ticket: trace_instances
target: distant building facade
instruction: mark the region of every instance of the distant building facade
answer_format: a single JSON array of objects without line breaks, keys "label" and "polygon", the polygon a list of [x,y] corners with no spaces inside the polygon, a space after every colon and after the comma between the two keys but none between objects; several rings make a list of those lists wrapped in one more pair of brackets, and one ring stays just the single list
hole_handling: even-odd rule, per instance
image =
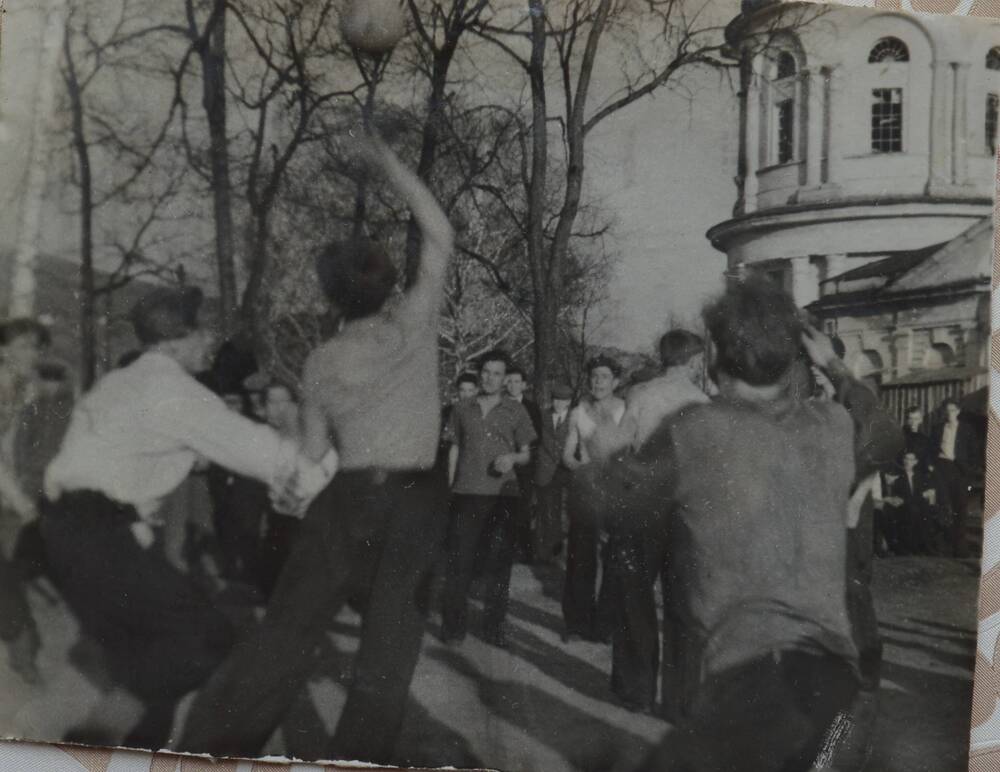
[{"label": "distant building facade", "polygon": [[776,3],[748,2],[728,30],[731,43],[742,50],[738,192],[732,218],[709,229],[710,243],[726,254],[729,272],[760,271],[778,282],[845,342],[847,363],[857,375],[880,383],[887,403],[899,412],[910,402],[930,408],[946,395],[966,393],[986,384],[993,198],[1000,81],[1000,23],[935,16],[933,23],[912,15],[832,7],[797,30],[776,32],[766,48],[753,44],[753,33],[778,28]]}]

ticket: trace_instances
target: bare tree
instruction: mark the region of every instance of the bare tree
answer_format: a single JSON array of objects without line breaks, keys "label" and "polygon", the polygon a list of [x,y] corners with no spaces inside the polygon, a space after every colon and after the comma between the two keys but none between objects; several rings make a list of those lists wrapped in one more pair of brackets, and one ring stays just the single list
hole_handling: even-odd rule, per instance
[{"label": "bare tree", "polygon": [[[150,244],[156,224],[160,221],[163,208],[178,192],[180,177],[165,173],[155,186],[143,185],[142,174],[148,170],[162,135],[149,144],[129,135],[127,127],[117,125],[110,113],[91,92],[99,90],[102,73],[113,79],[119,76],[114,55],[125,39],[132,36],[131,25],[142,16],[142,9],[129,0],[120,0],[113,23],[100,31],[86,8],[77,4],[71,5],[64,27],[61,73],[65,89],[74,166],[73,180],[80,192],[79,210],[81,385],[85,388],[92,384],[98,372],[98,301],[102,296],[108,299],[136,278],[147,275],[162,275],[170,270],[169,266],[147,255],[144,248]],[[96,236],[98,212],[116,204],[129,207],[134,229],[128,237],[113,237],[108,245]],[[94,178],[94,157],[96,151],[102,166],[102,178],[112,177],[105,165],[118,166],[122,172],[107,189],[99,189]],[[102,281],[95,263],[99,249],[117,255],[117,262]]]},{"label": "bare tree", "polygon": [[[503,28],[481,23],[476,32],[504,51],[523,68],[531,88],[530,164],[523,179],[528,203],[527,248],[534,293],[535,388],[538,395],[547,393],[558,343],[559,315],[566,287],[566,271],[582,202],[587,139],[598,126],[639,100],[677,81],[679,73],[697,67],[731,70],[739,65],[725,41],[725,26],[708,18],[705,0],[647,0],[641,5],[623,0],[574,0],[550,5],[541,0],[528,0],[527,15],[514,25]],[[612,33],[631,38],[634,55],[622,65],[620,84],[597,106],[590,105],[601,46]],[[551,238],[546,235],[544,201],[553,182],[548,125],[555,118],[561,127],[564,161],[557,184],[561,201]],[[801,26],[812,12],[794,11],[780,19],[768,33]],[[558,84],[560,106],[557,111],[550,108],[553,78]],[[644,47],[655,47],[656,56],[645,56]],[[648,29],[655,29],[658,33],[649,41]],[[553,63],[546,62],[551,50]]]}]

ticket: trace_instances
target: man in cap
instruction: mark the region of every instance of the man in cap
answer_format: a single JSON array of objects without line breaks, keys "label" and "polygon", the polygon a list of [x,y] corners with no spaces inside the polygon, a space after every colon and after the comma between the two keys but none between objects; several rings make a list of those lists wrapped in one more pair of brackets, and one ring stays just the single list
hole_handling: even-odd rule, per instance
[{"label": "man in cap", "polygon": [[[201,685],[234,642],[230,624],[189,577],[173,566],[156,546],[161,523],[157,515],[161,502],[182,484],[200,457],[284,491],[295,476],[303,500],[319,490],[336,470],[336,454],[328,454],[319,465],[309,461],[270,427],[254,423],[228,409],[221,399],[192,376],[206,368],[213,339],[196,325],[200,291],[158,288],[133,308],[132,323],[144,353],[128,366],[108,373],[77,403],[59,453],[46,470],[42,532],[51,573],[84,631],[104,648],[115,688],[106,703],[131,706],[140,719],[123,740],[128,745],[159,750],[167,741],[176,705],[183,695]],[[120,741],[98,720],[71,731],[71,739],[115,744]]]},{"label": "man in cap", "polygon": [[551,388],[551,408],[544,415],[540,423],[540,433],[534,479],[537,495],[536,524],[534,535],[534,558],[541,564],[554,562],[562,550],[564,541],[563,512],[571,475],[569,470],[563,462],[562,455],[569,429],[569,412],[573,394],[571,388],[563,383],[558,383]]}]

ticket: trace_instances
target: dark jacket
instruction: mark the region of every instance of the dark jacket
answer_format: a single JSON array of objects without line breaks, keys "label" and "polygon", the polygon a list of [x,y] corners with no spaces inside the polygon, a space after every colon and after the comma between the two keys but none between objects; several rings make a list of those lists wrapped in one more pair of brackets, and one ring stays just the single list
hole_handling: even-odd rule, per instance
[{"label": "dark jacket", "polygon": [[535,476],[535,484],[543,487],[549,485],[559,469],[563,468],[562,455],[569,429],[569,410],[557,430],[553,425],[553,415],[552,411],[547,411],[541,423],[539,435],[540,439],[536,455]]},{"label": "dark jacket", "polygon": [[890,474],[886,474],[882,498],[897,497],[903,501],[899,508],[907,513],[917,513],[923,510],[929,503],[923,495],[928,491],[933,489],[934,485],[930,477],[930,473],[918,466],[914,471],[912,485],[903,469]]},{"label": "dark jacket", "polygon": [[914,431],[905,427],[903,429],[905,452],[911,452],[916,455],[921,465],[926,468],[932,467],[937,454],[934,450],[931,437],[924,433],[919,431]]},{"label": "dark jacket", "polygon": [[542,413],[538,405],[534,402],[524,397],[521,402],[528,414],[537,436],[540,437],[542,428]]},{"label": "dark jacket", "polygon": [[[975,425],[963,415],[960,415],[955,443],[955,464],[961,474],[967,478],[974,478],[983,473],[985,449]],[[931,449],[934,459],[939,459],[944,426],[943,424],[934,431]]]}]

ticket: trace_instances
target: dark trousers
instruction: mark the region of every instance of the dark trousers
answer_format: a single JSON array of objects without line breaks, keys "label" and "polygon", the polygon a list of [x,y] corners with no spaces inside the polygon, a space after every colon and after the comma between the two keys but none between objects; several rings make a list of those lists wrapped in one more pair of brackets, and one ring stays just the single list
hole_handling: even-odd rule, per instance
[{"label": "dark trousers", "polygon": [[551,561],[561,553],[565,536],[563,524],[563,512],[566,504],[568,477],[566,469],[558,469],[549,485],[535,487],[537,504],[535,512],[534,553],[536,560],[543,562]]},{"label": "dark trousers", "polygon": [[847,580],[846,596],[848,616],[851,627],[852,638],[859,653],[862,678],[867,688],[878,689],[883,648],[871,589],[874,557],[873,538],[875,514],[872,502],[869,497],[862,506],[857,526],[847,532],[846,574]]},{"label": "dark trousers", "polygon": [[641,772],[807,772],[823,746],[827,730],[839,712],[848,708],[857,691],[857,680],[848,664],[834,657],[794,652],[777,652],[712,676],[699,688],[690,716],[666,737],[640,768]]},{"label": "dark trousers", "polygon": [[267,486],[255,480],[232,475],[226,469],[212,468],[208,478],[213,500],[213,525],[223,570],[226,576],[251,583],[256,579],[261,541],[261,522],[269,510]]},{"label": "dark trousers", "polygon": [[954,461],[939,458],[934,461],[937,474],[951,512],[951,543],[955,557],[966,557],[968,551],[965,530],[969,503],[968,480]]},{"label": "dark trousers", "polygon": [[[610,550],[601,548],[601,538],[602,528],[599,517],[587,499],[586,488],[572,484],[568,503],[569,515],[569,529],[567,539],[567,563],[562,605],[563,616],[567,634],[574,634],[589,638],[605,639],[611,636],[615,617],[613,585],[609,579],[612,573]],[[604,577],[599,593],[597,589],[598,571],[603,558]]]},{"label": "dark trousers", "polygon": [[301,523],[299,519],[269,511],[267,515],[267,530],[264,539],[260,541],[257,573],[257,583],[264,595],[270,597],[292,549]]},{"label": "dark trousers", "polygon": [[146,703],[146,713],[125,744],[158,750],[168,741],[175,705],[184,694],[200,686],[226,655],[235,639],[230,623],[191,579],[172,567],[155,544],[144,550],[135,539],[129,527],[136,519],[135,511],[90,491],[64,494],[57,503],[45,505],[41,527],[51,575],[84,631],[104,649],[112,679]]},{"label": "dark trousers", "polygon": [[0,640],[10,642],[16,639],[29,630],[34,630],[35,626],[27,599],[21,574],[16,565],[0,554]]},{"label": "dark trousers", "polygon": [[272,595],[262,625],[238,645],[193,704],[178,747],[184,751],[256,757],[304,687],[315,666],[315,652],[330,624],[348,598],[365,590],[366,599],[361,638],[347,700],[326,754],[330,758],[389,762],[404,716],[411,680],[420,653],[430,570],[441,543],[444,488],[440,476],[432,471],[381,473],[364,470],[340,472],[310,507]]},{"label": "dark trousers", "polygon": [[520,492],[516,499],[513,515],[513,524],[515,557],[520,561],[531,562],[534,556],[533,527],[533,503],[535,488],[533,477],[533,468],[529,466],[515,467]]},{"label": "dark trousers", "polygon": [[501,634],[507,611],[514,547],[514,533],[513,518],[517,503],[517,498],[500,496],[455,495],[452,502],[451,519],[448,535],[448,553],[444,594],[442,602],[442,638],[461,639],[467,632],[468,596],[477,567],[481,568],[484,587],[484,632],[488,635]]},{"label": "dark trousers", "polygon": [[645,535],[631,534],[612,534],[609,544],[615,571],[613,579],[617,613],[612,638],[612,689],[626,704],[639,709],[650,709],[655,705],[660,652],[654,586],[664,562],[663,544]]}]

